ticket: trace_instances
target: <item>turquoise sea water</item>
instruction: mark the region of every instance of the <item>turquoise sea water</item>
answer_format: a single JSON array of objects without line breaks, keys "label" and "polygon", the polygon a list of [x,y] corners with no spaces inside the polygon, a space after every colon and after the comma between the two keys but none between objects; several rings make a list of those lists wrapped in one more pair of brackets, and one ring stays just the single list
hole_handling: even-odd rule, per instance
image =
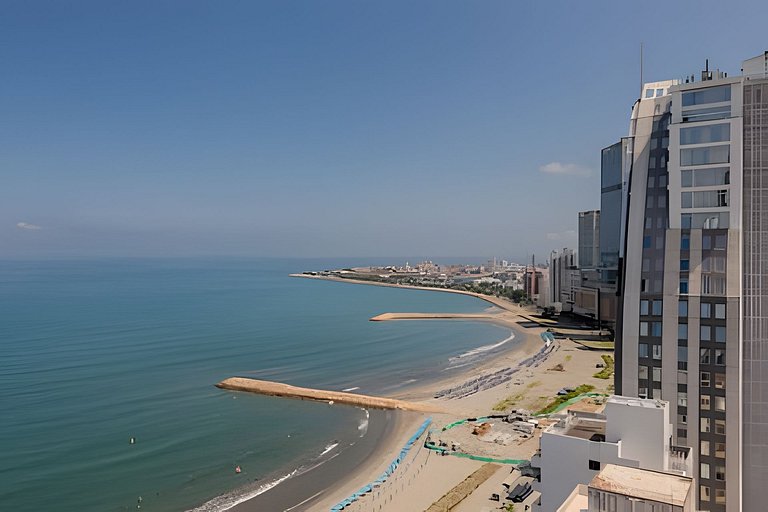
[{"label": "turquoise sea water", "polygon": [[[137,510],[168,511],[194,508],[224,494],[253,493],[300,466],[312,463],[341,436],[365,430],[365,410],[220,391],[212,384],[236,374],[306,386],[380,393],[444,374],[447,368],[476,363],[500,348],[491,348],[510,336],[510,331],[485,323],[440,321],[368,322],[369,317],[388,311],[478,312],[487,309],[488,303],[459,295],[289,278],[289,272],[341,266],[349,262],[253,260],[114,260],[67,262],[0,262],[0,509],[19,511],[46,510],[100,511]],[[204,508],[222,511],[232,500],[219,498]],[[238,476],[233,470],[238,464],[244,469]]]}]

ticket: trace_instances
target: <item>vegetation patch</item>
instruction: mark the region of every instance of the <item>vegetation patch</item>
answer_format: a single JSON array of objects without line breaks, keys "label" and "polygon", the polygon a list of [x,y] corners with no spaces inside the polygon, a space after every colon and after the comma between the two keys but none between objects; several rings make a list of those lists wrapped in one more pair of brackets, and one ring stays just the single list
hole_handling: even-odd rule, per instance
[{"label": "vegetation patch", "polygon": [[572,391],[566,394],[558,396],[536,414],[548,414],[554,412],[559,406],[572,399],[580,395],[595,390],[594,386],[587,384],[580,385]]},{"label": "vegetation patch", "polygon": [[515,406],[523,397],[523,393],[517,393],[519,394],[512,395],[500,401],[492,407],[492,411],[503,412]]},{"label": "vegetation patch", "polygon": [[601,370],[593,375],[593,377],[601,379],[609,379],[613,375],[614,371],[614,360],[612,356],[608,355],[601,355],[605,365]]}]

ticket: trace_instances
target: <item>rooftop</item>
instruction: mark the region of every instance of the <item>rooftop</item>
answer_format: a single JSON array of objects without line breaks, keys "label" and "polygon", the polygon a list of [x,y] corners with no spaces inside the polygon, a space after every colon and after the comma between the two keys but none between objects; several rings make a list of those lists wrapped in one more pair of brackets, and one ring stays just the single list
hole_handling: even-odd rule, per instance
[{"label": "rooftop", "polygon": [[662,409],[666,406],[664,401],[653,399],[645,399],[629,397],[617,395],[613,395],[607,399],[607,403],[652,409]]},{"label": "rooftop", "polygon": [[692,479],[686,477],[653,471],[608,464],[592,480],[589,485],[590,488],[675,506],[684,506],[690,491]]}]

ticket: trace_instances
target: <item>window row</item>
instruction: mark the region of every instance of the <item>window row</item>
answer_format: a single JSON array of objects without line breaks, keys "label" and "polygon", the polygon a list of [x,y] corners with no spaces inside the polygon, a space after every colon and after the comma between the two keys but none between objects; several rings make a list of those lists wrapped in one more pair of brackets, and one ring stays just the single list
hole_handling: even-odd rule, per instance
[{"label": "window row", "polygon": [[[700,479],[711,479],[710,464],[706,463],[700,463]],[[715,480],[721,481],[725,481],[725,466],[715,465],[715,472],[714,476]]]},{"label": "window row", "polygon": [[638,354],[640,358],[647,358],[651,357],[656,360],[660,360],[662,357],[662,346],[657,344],[655,345],[650,345],[646,343],[638,343],[639,350],[639,354]]},{"label": "window row", "polygon": [[723,366],[725,365],[726,357],[726,352],[724,349],[720,349],[700,348],[700,364],[704,364],[708,365],[711,364]]},{"label": "window row", "polygon": [[726,326],[718,326],[700,325],[700,341],[713,341],[721,343],[726,343]]},{"label": "window row", "polygon": [[[714,373],[714,387],[717,389],[725,389],[726,383],[725,378],[725,374],[719,373]],[[711,387],[712,383],[712,374],[709,372],[700,372],[700,387]]]},{"label": "window row", "polygon": [[[703,456],[713,456],[719,458],[725,458],[725,442],[719,442],[711,443],[710,441],[706,441],[702,440],[700,443],[700,454]],[[710,445],[714,444],[714,450],[713,452]]]},{"label": "window row", "polygon": [[685,107],[689,106],[730,101],[731,97],[731,89],[730,85],[723,85],[721,86],[711,87],[683,93],[682,96],[682,106]]},{"label": "window row", "polygon": [[725,397],[721,396],[700,395],[700,410],[705,411],[713,410],[717,412],[726,412]]},{"label": "window row", "polygon": [[662,337],[662,322],[654,322],[640,321],[640,328],[639,332],[640,336],[647,336]]},{"label": "window row", "polygon": [[684,145],[723,142],[730,140],[730,123],[721,123],[712,125],[700,126],[694,126],[680,129],[680,144]]},{"label": "window row", "polygon": [[649,367],[651,370],[650,374],[652,377],[652,381],[657,382],[662,382],[662,369],[659,367],[651,367],[640,365],[638,368],[638,378],[642,380],[648,380],[649,376]]},{"label": "window row", "polygon": [[729,212],[707,212],[705,213],[689,213],[681,214],[681,229],[723,229],[729,227]]},{"label": "window row", "polygon": [[[701,279],[701,295],[710,295],[721,296],[726,294],[726,279],[724,275],[718,275],[702,274]],[[686,275],[682,275],[679,280],[679,294],[689,294],[689,277]]]},{"label": "window row", "polygon": [[681,186],[685,188],[692,187],[697,187],[723,185],[730,184],[730,171],[729,167],[717,167],[715,168],[689,169],[681,171]]},{"label": "window row", "polygon": [[700,165],[719,164],[730,163],[730,144],[724,144],[726,145],[710,146],[695,148],[686,148],[680,150],[680,165],[685,167],[689,166]]},{"label": "window row", "polygon": [[661,300],[640,300],[640,315],[647,315],[662,316],[662,304],[663,304]]},{"label": "window row", "polygon": [[[703,433],[709,433],[713,432],[719,435],[725,435],[726,431],[726,423],[724,419],[714,419],[706,417],[702,417],[700,420],[700,431]],[[714,432],[712,429],[712,425],[714,422]]]},{"label": "window row", "polygon": [[682,122],[685,123],[714,120],[725,119],[731,116],[731,105],[721,105],[721,106],[692,109],[682,112]]},{"label": "window row", "polygon": [[[703,502],[711,502],[711,491],[709,486],[701,485],[700,488],[700,500]],[[716,494],[715,499],[716,504],[726,504],[726,489],[717,488],[715,490]]]},{"label": "window row", "polygon": [[721,189],[717,190],[713,190],[689,192],[681,192],[681,208],[703,208],[726,207],[730,204],[729,197],[729,189]]},{"label": "window row", "polygon": [[713,312],[715,319],[726,319],[726,304],[722,303],[713,304],[711,303],[701,303],[700,308],[700,314],[701,318],[712,318]]}]

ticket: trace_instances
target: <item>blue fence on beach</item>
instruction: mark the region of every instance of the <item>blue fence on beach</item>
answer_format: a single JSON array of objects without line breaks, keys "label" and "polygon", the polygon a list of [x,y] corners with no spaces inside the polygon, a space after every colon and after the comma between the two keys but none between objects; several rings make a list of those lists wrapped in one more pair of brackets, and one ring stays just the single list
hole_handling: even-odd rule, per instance
[{"label": "blue fence on beach", "polygon": [[331,508],[332,512],[340,511],[350,506],[359,499],[372,491],[375,487],[379,487],[389,479],[397,469],[401,462],[405,460],[410,450],[419,438],[426,430],[431,423],[432,419],[428,417],[415,433],[406,443],[401,450],[399,454],[392,462],[382,474],[382,475],[373,482],[363,487]]}]

